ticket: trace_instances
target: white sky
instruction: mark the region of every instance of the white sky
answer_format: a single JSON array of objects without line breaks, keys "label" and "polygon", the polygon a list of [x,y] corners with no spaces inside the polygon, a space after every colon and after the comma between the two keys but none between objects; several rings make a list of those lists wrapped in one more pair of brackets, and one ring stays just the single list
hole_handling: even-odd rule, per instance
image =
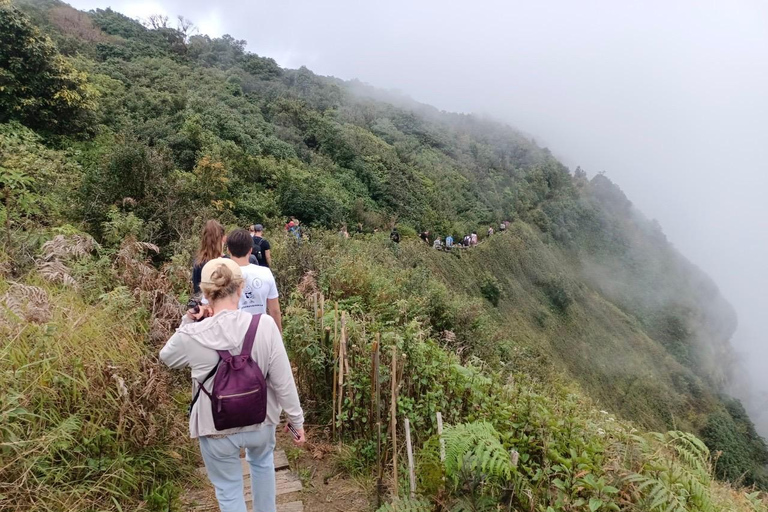
[{"label": "white sky", "polygon": [[317,73],[348,79],[356,78],[379,87],[398,89],[416,99],[447,110],[490,114],[531,134],[573,168],[580,164],[590,175],[604,170],[648,216],[659,220],[671,241],[712,276],[739,313],[740,328],[734,341],[760,388],[768,391],[768,373],[762,370],[768,356],[768,314],[764,311],[768,292],[768,203],[765,197],[768,185],[768,2],[740,0],[560,1],[479,0],[459,2],[447,0],[299,0],[237,2],[92,0],[76,0],[71,4],[80,9],[110,6],[134,18],[156,13],[181,14],[195,22],[202,32],[216,37],[225,33],[249,41],[248,50],[274,58],[286,68],[305,65]]}]

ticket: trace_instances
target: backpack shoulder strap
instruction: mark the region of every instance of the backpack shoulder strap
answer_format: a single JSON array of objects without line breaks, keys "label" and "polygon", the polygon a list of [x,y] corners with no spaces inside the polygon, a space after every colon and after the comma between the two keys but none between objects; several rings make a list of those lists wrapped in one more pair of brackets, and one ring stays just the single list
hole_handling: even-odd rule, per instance
[{"label": "backpack shoulder strap", "polygon": [[240,354],[246,354],[250,357],[255,339],[256,334],[260,320],[262,315],[260,314],[253,315],[253,316],[249,327],[244,338],[243,346]]},{"label": "backpack shoulder strap", "polygon": [[192,409],[197,401],[199,397],[201,391],[205,392],[210,398],[211,394],[204,388],[205,383],[214,376],[218,369],[219,364],[221,361],[221,357],[203,380],[202,382],[197,381],[197,389],[192,400],[189,405],[187,412],[187,416],[191,415]]}]

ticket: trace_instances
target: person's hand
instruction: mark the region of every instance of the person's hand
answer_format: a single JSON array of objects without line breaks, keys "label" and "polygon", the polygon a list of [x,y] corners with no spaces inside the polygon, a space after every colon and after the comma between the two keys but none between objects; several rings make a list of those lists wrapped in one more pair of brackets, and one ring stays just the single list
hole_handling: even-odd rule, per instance
[{"label": "person's hand", "polygon": [[294,437],[293,433],[291,433],[289,428],[287,424],[284,428],[284,432],[289,433],[295,445],[301,447],[306,443],[306,438],[305,433],[303,428],[295,429],[299,436],[299,438]]},{"label": "person's hand", "polygon": [[191,309],[187,311],[187,317],[196,322],[208,317],[212,316],[212,308],[208,305],[199,305],[199,311],[196,313]]}]

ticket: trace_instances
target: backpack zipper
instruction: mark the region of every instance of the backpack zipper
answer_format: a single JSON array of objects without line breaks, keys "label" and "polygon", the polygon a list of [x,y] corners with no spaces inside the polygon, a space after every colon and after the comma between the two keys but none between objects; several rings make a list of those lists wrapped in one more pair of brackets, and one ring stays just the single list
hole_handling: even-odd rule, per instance
[{"label": "backpack zipper", "polygon": [[216,395],[219,400],[226,398],[231,398],[243,396],[252,394],[256,393],[260,391],[260,387],[250,391],[236,394],[228,395]]}]

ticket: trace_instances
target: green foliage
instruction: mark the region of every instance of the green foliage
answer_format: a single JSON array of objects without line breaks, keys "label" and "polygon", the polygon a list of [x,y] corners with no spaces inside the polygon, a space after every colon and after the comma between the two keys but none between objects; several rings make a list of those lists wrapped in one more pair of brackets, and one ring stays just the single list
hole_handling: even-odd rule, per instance
[{"label": "green foliage", "polygon": [[718,453],[716,464],[716,472],[719,477],[733,481],[742,481],[747,485],[757,485],[763,488],[768,480],[768,475],[765,470],[766,458],[766,445],[764,440],[755,432],[754,427],[740,403],[736,400],[727,397],[725,402],[726,407],[710,414],[702,431],[702,438],[712,450]]},{"label": "green foliage", "polygon": [[679,512],[707,512],[717,510],[710,492],[709,450],[701,441],[691,434],[673,431],[666,434],[655,434],[648,438],[635,437],[641,451],[647,458],[639,472],[630,475],[625,479],[634,486],[634,490],[639,496],[639,505],[650,512],[664,511]]},{"label": "green foliage", "polygon": [[511,479],[512,467],[509,454],[499,441],[499,434],[489,423],[479,422],[480,423],[461,424],[447,428],[444,434],[446,449],[445,467],[447,476],[457,484],[464,474],[469,474],[484,481],[505,480]]},{"label": "green foliage", "polygon": [[430,502],[423,499],[403,499],[388,503],[379,508],[377,512],[431,512],[434,508]]},{"label": "green foliage", "polygon": [[495,306],[498,306],[501,293],[498,281],[493,275],[489,274],[483,277],[483,279],[480,284],[480,290],[482,294],[489,302]]},{"label": "green foliage", "polygon": [[87,126],[88,112],[95,108],[94,89],[88,85],[86,74],[77,70],[60,55],[49,38],[41,34],[16,7],[0,6],[0,34],[3,44],[0,48],[0,122],[16,119],[28,126],[46,132],[71,133],[83,130]]}]

